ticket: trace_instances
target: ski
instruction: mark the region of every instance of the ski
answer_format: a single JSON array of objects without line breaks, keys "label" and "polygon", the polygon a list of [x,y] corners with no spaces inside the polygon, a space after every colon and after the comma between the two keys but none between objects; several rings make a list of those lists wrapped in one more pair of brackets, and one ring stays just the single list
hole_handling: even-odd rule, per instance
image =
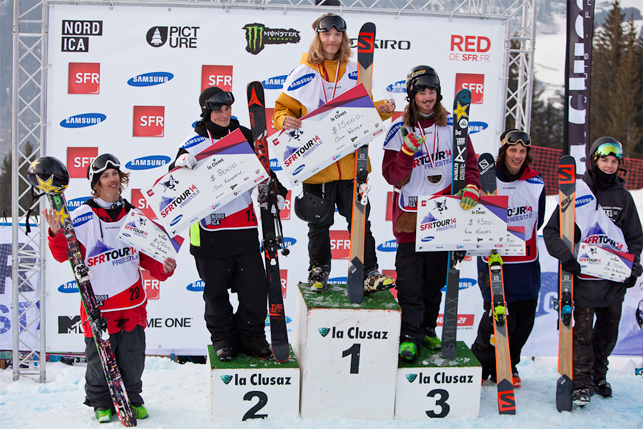
[{"label": "ski", "polygon": [[[448,251],[449,269],[447,275],[446,295],[442,329],[442,354],[445,359],[454,359],[457,353],[456,348],[458,309],[459,280],[461,264],[467,252],[463,251]],[[466,154],[469,120],[469,110],[471,99],[471,90],[463,89],[457,93],[454,101],[453,118],[453,146],[451,195],[455,195],[460,189],[465,188]]]},{"label": "ski", "polygon": [[489,153],[482,153],[478,159],[478,166],[480,173],[481,195],[495,195],[497,188],[495,170],[495,161],[493,155]]},{"label": "ski", "polygon": [[89,277],[89,269],[85,264],[75,233],[64,194],[60,193],[46,193],[50,204],[61,224],[61,232],[66,238],[68,249],[68,257],[77,282],[84,308],[88,318],[88,322],[99,353],[101,362],[114,407],[119,419],[125,427],[133,427],[137,425],[136,419],[130,403],[127,394],[116,360],[111,347],[107,330],[107,321],[102,316]]},{"label": "ski", "polygon": [[[368,191],[370,187],[367,182],[368,144],[357,149],[355,153],[355,171],[353,205],[350,238],[350,250],[347,280],[347,288],[349,297],[353,303],[361,304],[364,296],[364,244],[366,215],[365,211],[368,200]],[[375,33],[376,31],[375,24],[368,22],[361,27],[358,37],[357,45],[358,51],[358,83],[362,83],[370,96],[372,90],[372,81]]]},{"label": "ski", "polygon": [[[558,300],[559,322],[559,336],[558,369],[560,376],[557,381],[556,392],[556,407],[559,412],[572,410],[572,395],[573,363],[572,346],[573,342],[572,329],[573,297],[573,275],[563,270],[561,265],[559,269],[559,296]],[[575,216],[576,168],[575,159],[571,156],[567,155],[561,158],[558,170],[559,196],[560,236],[567,246],[573,253],[574,249]]]},{"label": "ski", "polygon": [[247,89],[248,108],[252,133],[254,140],[254,149],[263,166],[271,177],[259,187],[266,190],[259,193],[260,203],[267,203],[267,208],[261,207],[260,211],[263,237],[262,246],[264,254],[266,274],[268,283],[268,293],[271,342],[274,359],[279,362],[284,362],[288,361],[290,353],[284,307],[278,257],[279,249],[285,257],[290,251],[284,247],[281,218],[277,202],[277,185],[271,175],[270,163],[268,149],[264,89],[260,81],[249,82]]}]

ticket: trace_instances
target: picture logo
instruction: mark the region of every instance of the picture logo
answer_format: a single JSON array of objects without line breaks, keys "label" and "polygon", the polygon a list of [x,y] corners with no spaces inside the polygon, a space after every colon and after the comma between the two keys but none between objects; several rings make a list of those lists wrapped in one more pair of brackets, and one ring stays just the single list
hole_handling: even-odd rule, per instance
[{"label": "picture logo", "polygon": [[100,94],[100,63],[75,63],[69,62],[68,83],[68,94]]},{"label": "picture logo", "polygon": [[62,20],[61,52],[89,52],[89,36],[102,36],[103,21],[64,20]]},{"label": "picture logo", "polygon": [[469,89],[472,95],[471,102],[473,104],[483,104],[484,88],[484,74],[474,74],[456,73],[456,78],[455,93],[462,89]]},{"label": "picture logo", "polygon": [[98,124],[105,120],[106,120],[106,115],[98,113],[86,113],[72,116],[62,120],[60,123],[61,126],[65,128],[82,128]]},{"label": "picture logo", "polygon": [[172,73],[164,72],[152,72],[135,76],[129,79],[127,82],[128,85],[136,87],[142,87],[153,86],[165,83],[173,79],[174,75]]},{"label": "picture logo", "polygon": [[169,41],[168,45],[171,48],[176,48],[197,49],[197,33],[200,27],[195,27],[187,26],[183,27],[173,26],[168,27],[164,26],[156,26],[149,29],[146,35],[146,39],[149,45],[155,48],[162,47]]},{"label": "picture logo", "polygon": [[133,137],[164,137],[164,106],[133,106]]},{"label": "picture logo", "polygon": [[272,28],[265,27],[264,24],[256,23],[244,25],[246,41],[247,42],[246,51],[254,55],[258,54],[264,49],[266,45],[271,45],[286,44],[290,43],[295,44],[300,42],[300,32],[292,28],[288,29]]},{"label": "picture logo", "polygon": [[233,65],[202,65],[202,72],[201,91],[205,90],[206,88],[214,86],[218,87],[225,91],[232,91]]},{"label": "picture logo", "polygon": [[87,179],[87,169],[90,164],[98,155],[98,147],[67,147],[67,160],[66,165],[70,175],[70,178],[80,178]]}]

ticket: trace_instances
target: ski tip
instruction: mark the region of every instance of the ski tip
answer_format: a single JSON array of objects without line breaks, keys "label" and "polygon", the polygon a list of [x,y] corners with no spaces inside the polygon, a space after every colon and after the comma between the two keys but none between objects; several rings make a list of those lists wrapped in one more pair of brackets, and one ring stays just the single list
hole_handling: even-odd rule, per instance
[{"label": "ski tip", "polygon": [[556,405],[558,412],[568,411],[571,412],[573,403],[572,396],[573,384],[571,379],[568,375],[564,375],[558,378],[556,388]]}]

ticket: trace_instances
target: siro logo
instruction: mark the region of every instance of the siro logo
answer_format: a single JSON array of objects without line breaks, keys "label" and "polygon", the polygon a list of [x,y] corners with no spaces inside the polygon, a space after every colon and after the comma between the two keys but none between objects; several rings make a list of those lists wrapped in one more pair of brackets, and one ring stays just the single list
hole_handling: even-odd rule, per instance
[{"label": "siro logo", "polygon": [[221,379],[225,385],[228,385],[231,381],[233,378],[233,376],[231,375],[223,375],[222,374]]},{"label": "siro logo", "polygon": [[398,81],[386,87],[386,91],[390,93],[406,93],[406,84],[405,80],[401,80],[403,81]]},{"label": "siro logo", "polygon": [[395,239],[387,241],[381,244],[377,247],[377,250],[387,252],[394,252],[397,250],[398,246]]},{"label": "siro logo", "polygon": [[264,24],[258,23],[253,23],[244,25],[246,43],[247,41],[246,51],[253,55],[259,54],[265,47],[265,45],[271,45],[286,44],[290,43],[295,44],[299,43],[300,39],[300,32],[292,28],[288,29],[272,28],[265,27]]},{"label": "siro logo", "polygon": [[324,327],[320,328],[318,328],[318,330],[322,337],[326,337],[330,331],[330,328]]},{"label": "siro logo", "polygon": [[169,48],[178,48],[197,49],[197,33],[200,27],[195,27],[187,26],[183,27],[173,26],[168,27],[162,26],[156,26],[149,29],[146,35],[146,39],[149,45],[155,48],[162,47],[169,41]]},{"label": "siro logo", "polygon": [[384,147],[391,141],[393,137],[403,125],[403,122],[400,121],[391,126],[387,134],[383,145]]},{"label": "siro logo", "polygon": [[[406,40],[392,40],[374,39],[374,49],[382,49],[405,50],[410,50],[411,46],[411,42]],[[350,47],[353,49],[357,48],[357,38],[350,38]]]},{"label": "siro logo", "polygon": [[281,171],[282,169],[279,163],[277,158],[274,158],[270,159],[270,167],[272,171]]},{"label": "siro logo", "polygon": [[74,63],[70,62],[68,66],[68,94],[100,94],[100,63]]},{"label": "siro logo", "polygon": [[79,207],[86,201],[91,197],[81,197],[76,199],[68,200],[67,202],[68,210],[71,212],[78,208]]},{"label": "siro logo", "polygon": [[194,282],[189,284],[186,288],[188,291],[195,292],[203,292],[204,290],[204,281],[202,280],[198,280]]},{"label": "siro logo", "polygon": [[89,213],[85,214],[74,219],[73,221],[73,225],[75,228],[80,226],[86,223],[93,218],[93,211]]},{"label": "siro logo", "polygon": [[423,238],[420,240],[423,242],[429,242],[431,241],[436,237],[432,236],[427,236]]},{"label": "siro logo", "polygon": [[299,88],[307,84],[313,80],[315,76],[312,72],[303,76],[293,82],[287,89],[287,90],[291,91]]},{"label": "siro logo", "polygon": [[142,87],[153,86],[161,84],[168,82],[173,79],[174,75],[172,73],[164,72],[152,72],[148,73],[142,74],[130,78],[127,82],[128,85],[136,87]]},{"label": "siro logo", "polygon": [[284,84],[287,77],[287,75],[280,75],[282,76],[277,76],[269,78],[263,81],[262,82],[263,87],[268,90],[273,89],[282,89]]},{"label": "siro logo", "polygon": [[[487,123],[478,121],[475,122],[471,121],[473,122],[469,122],[469,134],[474,134],[483,131],[488,128],[488,124]],[[452,122],[452,117],[451,120]]]},{"label": "siro logo", "polygon": [[63,20],[62,23],[61,52],[89,52],[89,36],[102,36],[103,22],[99,21],[67,20]]},{"label": "siro logo", "polygon": [[85,113],[87,114],[82,114],[71,116],[65,119],[60,122],[60,126],[67,128],[82,128],[92,126],[100,123],[106,120],[106,115],[98,113]]},{"label": "siro logo", "polygon": [[183,215],[182,214],[178,216],[171,221],[170,224],[172,226],[176,225],[182,219]]},{"label": "siro logo", "polygon": [[405,376],[409,383],[413,383],[416,379],[417,378],[417,374],[406,374],[406,376]]},{"label": "siro logo", "polygon": [[471,104],[483,104],[484,86],[484,74],[478,74],[456,73],[456,77],[455,94],[462,89],[469,89],[471,92]]},{"label": "siro logo", "polygon": [[349,79],[353,80],[357,80],[358,76],[357,75],[357,71],[352,71],[354,72],[350,72],[348,76],[349,78]]},{"label": "siro logo", "polygon": [[164,165],[170,163],[170,157],[161,155],[150,155],[152,156],[141,157],[128,162],[125,167],[132,170],[144,170],[156,168]]},{"label": "siro logo", "polygon": [[292,174],[294,176],[298,174],[305,168],[305,164],[303,164],[296,169],[295,170]]},{"label": "siro logo", "polygon": [[165,106],[133,106],[133,137],[164,137],[164,116]]},{"label": "siro logo", "polygon": [[182,146],[182,148],[187,149],[191,147],[195,146],[207,139],[206,138],[202,136],[198,135],[191,138],[185,143]]},{"label": "siro logo", "polygon": [[589,203],[594,200],[594,197],[590,195],[586,195],[576,198],[575,208],[576,207],[577,208],[585,205]]},{"label": "siro logo", "polygon": [[201,88],[203,92],[206,88],[214,86],[218,87],[225,91],[232,91],[233,67],[232,65],[202,65]]},{"label": "siro logo", "polygon": [[58,291],[62,293],[78,293],[79,291],[77,283],[75,280],[66,283],[58,287]]},{"label": "siro logo", "polygon": [[87,179],[87,169],[90,164],[98,155],[98,147],[67,147],[67,168],[69,172],[70,178],[78,178]]}]

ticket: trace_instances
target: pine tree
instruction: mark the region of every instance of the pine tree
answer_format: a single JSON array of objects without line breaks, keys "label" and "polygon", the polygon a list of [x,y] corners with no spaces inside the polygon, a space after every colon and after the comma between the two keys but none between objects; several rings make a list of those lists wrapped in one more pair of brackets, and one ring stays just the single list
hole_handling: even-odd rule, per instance
[{"label": "pine tree", "polygon": [[[11,179],[12,173],[12,152],[9,152],[3,159],[0,168],[0,214],[4,211],[7,217],[12,216],[11,210],[12,188],[12,183]],[[25,180],[19,179],[19,195],[21,195],[19,202],[20,208],[20,216],[25,215],[31,204],[31,197],[27,191],[30,185],[26,180],[27,176],[27,172],[30,164],[35,158],[32,156],[33,152],[33,146],[27,141],[21,153],[24,154],[20,157],[19,166],[20,174]]]},{"label": "pine tree", "polygon": [[625,156],[636,158],[641,158],[643,137],[641,116],[642,110],[642,45],[636,34],[636,30],[632,14],[625,27],[624,38],[624,51],[616,75],[616,80],[619,96],[619,122],[615,131],[616,137],[624,146]]}]

